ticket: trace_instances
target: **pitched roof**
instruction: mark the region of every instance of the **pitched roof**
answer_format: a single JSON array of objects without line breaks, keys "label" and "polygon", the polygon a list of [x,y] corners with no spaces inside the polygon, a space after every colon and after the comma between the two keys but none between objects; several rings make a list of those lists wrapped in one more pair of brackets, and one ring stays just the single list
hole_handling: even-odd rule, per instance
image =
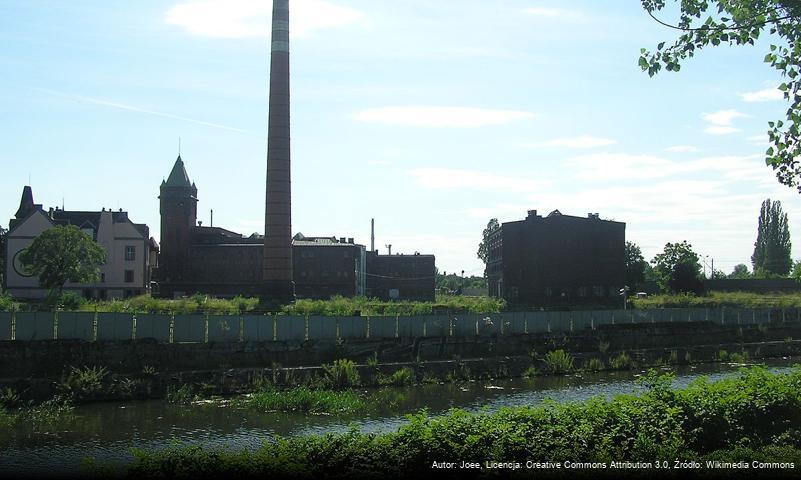
[{"label": "pitched roof", "polygon": [[169,176],[163,185],[171,187],[192,187],[193,185],[189,178],[185,168],[184,163],[179,155],[175,163]]}]

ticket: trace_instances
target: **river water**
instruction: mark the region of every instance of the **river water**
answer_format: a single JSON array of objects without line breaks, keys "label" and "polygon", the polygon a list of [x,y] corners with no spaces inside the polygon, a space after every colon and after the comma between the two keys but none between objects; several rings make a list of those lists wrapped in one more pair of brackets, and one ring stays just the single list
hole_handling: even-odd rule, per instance
[{"label": "river water", "polygon": [[[366,391],[364,395],[377,397],[371,403],[381,405],[369,411],[347,415],[316,415],[285,413],[264,413],[213,404],[197,405],[173,405],[163,400],[116,402],[77,406],[75,420],[51,430],[38,431],[28,424],[0,432],[0,476],[25,475],[46,476],[55,472],[66,474],[80,472],[82,458],[91,457],[101,462],[126,462],[132,459],[131,448],[158,449],[176,442],[198,443],[210,446],[238,449],[259,447],[264,441],[277,436],[310,435],[341,431],[357,426],[364,431],[376,432],[394,430],[405,421],[405,415],[425,409],[432,415],[442,414],[453,408],[494,411],[502,407],[537,405],[548,399],[559,402],[583,400],[598,395],[609,397],[624,393],[636,393],[642,389],[637,380],[644,371],[578,373],[567,376],[473,382],[462,384],[439,384]],[[675,386],[683,387],[702,375],[714,380],[735,373],[739,366],[730,364],[707,364],[675,368]],[[783,372],[800,361],[797,357],[765,361],[771,371]]]}]

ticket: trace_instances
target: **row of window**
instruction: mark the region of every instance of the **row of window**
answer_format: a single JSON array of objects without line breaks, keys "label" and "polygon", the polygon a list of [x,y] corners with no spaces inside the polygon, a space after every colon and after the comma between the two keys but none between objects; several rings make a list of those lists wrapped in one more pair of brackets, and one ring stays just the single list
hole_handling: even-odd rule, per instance
[{"label": "row of window", "polygon": [[[350,278],[351,274],[347,271],[336,271],[336,277],[341,278]],[[299,271],[300,278],[301,277],[313,276],[312,274],[306,271]],[[323,271],[319,273],[321,277],[328,277],[332,275],[327,271]]]}]

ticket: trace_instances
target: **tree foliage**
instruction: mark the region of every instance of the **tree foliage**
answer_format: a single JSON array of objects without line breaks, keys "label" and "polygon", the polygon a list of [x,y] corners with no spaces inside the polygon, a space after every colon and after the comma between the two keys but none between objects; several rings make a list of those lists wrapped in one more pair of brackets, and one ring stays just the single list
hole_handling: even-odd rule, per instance
[{"label": "tree foliage", "polygon": [[627,241],[625,244],[625,281],[628,286],[635,288],[645,282],[645,275],[647,264],[638,245],[632,242]]},{"label": "tree foliage", "polygon": [[801,42],[801,1],[791,0],[674,0],[679,4],[680,14],[678,21],[675,25],[657,18],[656,14],[666,6],[666,0],[641,0],[645,10],[659,23],[682,32],[672,44],[659,43],[655,52],[642,48],[638,66],[652,77],[664,66],[666,70],[678,72],[683,61],[705,47],[723,44],[736,45],[753,45],[760,36],[766,30],[778,40],[770,46],[763,60],[780,73],[783,81],[778,87],[790,103],[784,119],[768,122],[768,134],[771,145],[766,152],[766,164],[772,167],[781,183],[801,190],[801,164],[797,159],[801,153]]},{"label": "tree foliage", "polygon": [[751,258],[755,274],[765,277],[787,275],[792,267],[791,252],[791,246],[787,214],[783,212],[780,200],[772,203],[770,199],[766,199],[762,204],[759,217],[757,238],[755,244],[754,252]]},{"label": "tree foliage", "polygon": [[701,269],[698,256],[692,249],[693,248],[686,240],[680,243],[667,243],[664,248],[663,253],[657,254],[651,262],[658,279],[658,283],[663,291],[693,293],[698,294],[702,293],[704,288],[701,279]]},{"label": "tree foliage", "polygon": [[733,279],[744,279],[751,278],[751,274],[748,269],[748,267],[744,264],[737,264],[734,268],[731,274],[728,275],[728,278]]},{"label": "tree foliage", "polygon": [[99,272],[98,267],[106,262],[106,252],[101,246],[94,242],[92,238],[73,225],[53,227],[42,232],[20,256],[21,263],[32,273],[38,277],[41,286],[52,290],[57,289],[61,291],[66,282],[72,282],[83,283],[96,281]]},{"label": "tree foliage", "polygon": [[[499,229],[500,227],[499,223],[497,218],[492,218],[488,223],[482,234],[482,240],[479,245],[477,255],[484,263],[486,267],[489,254],[489,239],[492,233]],[[486,275],[486,269],[485,272]]]}]

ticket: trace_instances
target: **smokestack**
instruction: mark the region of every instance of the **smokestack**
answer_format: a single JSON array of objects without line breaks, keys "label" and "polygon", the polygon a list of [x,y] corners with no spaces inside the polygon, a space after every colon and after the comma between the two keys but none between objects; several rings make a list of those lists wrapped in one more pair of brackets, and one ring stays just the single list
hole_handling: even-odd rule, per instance
[{"label": "smokestack", "polygon": [[210,212],[210,227],[213,227],[213,209],[211,209]]},{"label": "smokestack", "polygon": [[290,74],[289,51],[289,15],[288,0],[273,0],[270,77],[265,223],[263,286],[263,293],[267,301],[272,304],[286,303],[294,299],[292,283],[291,220],[290,147]]},{"label": "smokestack", "polygon": [[375,251],[375,244],[374,225],[374,219],[371,219],[371,251]]}]

